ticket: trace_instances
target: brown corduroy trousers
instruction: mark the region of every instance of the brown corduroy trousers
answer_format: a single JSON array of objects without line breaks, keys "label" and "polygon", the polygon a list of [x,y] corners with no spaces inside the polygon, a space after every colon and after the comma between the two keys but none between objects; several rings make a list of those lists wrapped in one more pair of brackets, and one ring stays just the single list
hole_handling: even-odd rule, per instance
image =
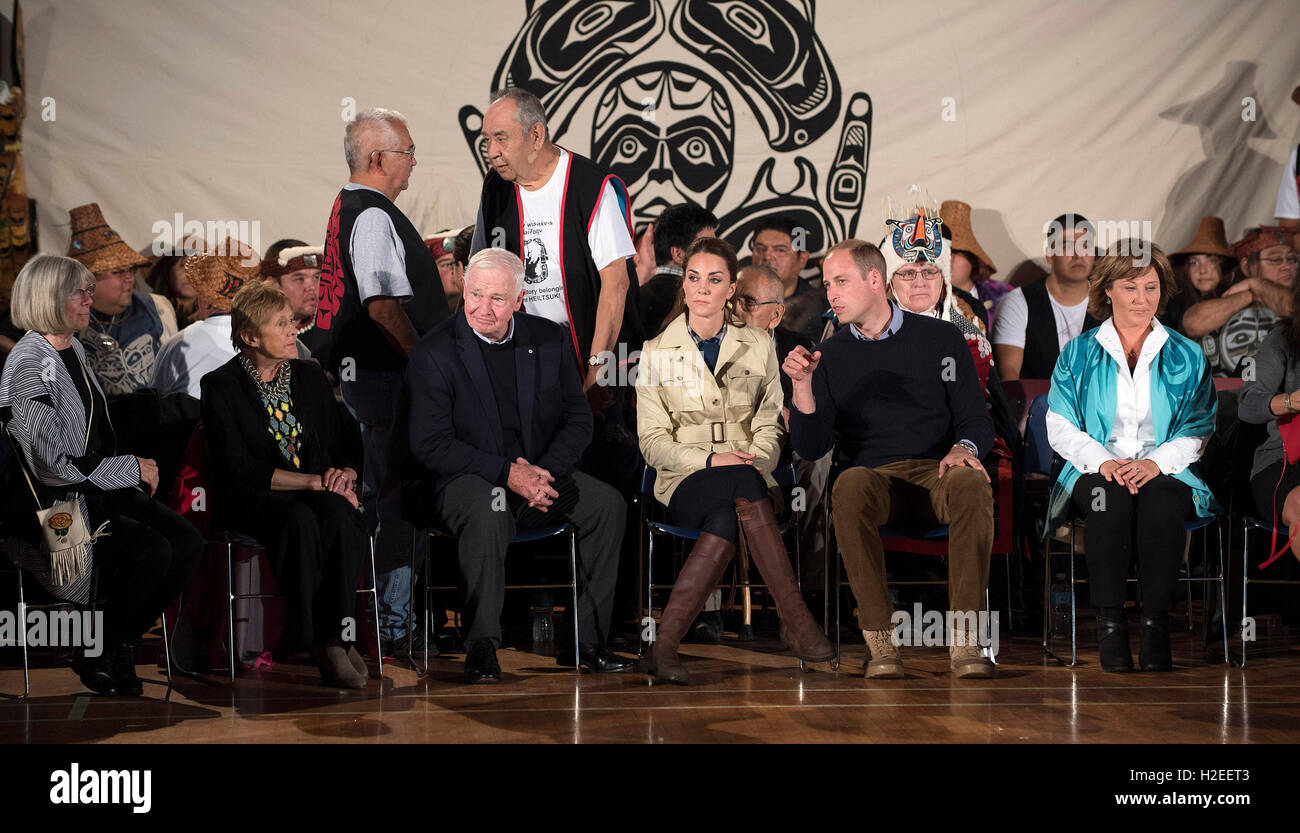
[{"label": "brown corduroy trousers", "polygon": [[878,527],[888,523],[906,522],[949,525],[949,603],[953,611],[982,611],[989,575],[990,553],[994,535],[992,493],[983,469],[952,467],[940,478],[937,459],[909,459],[872,468],[856,467],[841,472],[832,489],[832,514],[835,534],[858,606],[859,627],[865,630],[890,629],[893,609],[887,593],[884,551]]}]

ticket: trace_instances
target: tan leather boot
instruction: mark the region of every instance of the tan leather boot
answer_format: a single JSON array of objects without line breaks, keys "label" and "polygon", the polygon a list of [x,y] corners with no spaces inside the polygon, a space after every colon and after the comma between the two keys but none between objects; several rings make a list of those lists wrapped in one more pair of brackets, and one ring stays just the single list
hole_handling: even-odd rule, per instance
[{"label": "tan leather boot", "polygon": [[865,678],[900,679],[905,677],[905,671],[902,663],[900,649],[892,642],[893,629],[882,629],[880,630],[864,630],[863,633],[867,648],[867,660],[865,664]]},{"label": "tan leather boot", "polygon": [[950,635],[950,666],[955,678],[962,679],[987,679],[995,676],[995,667],[989,658],[982,656],[977,633],[966,633],[964,624],[954,623]]},{"label": "tan leather boot", "polygon": [[680,641],[702,608],[706,600],[735,554],[735,543],[706,532],[700,534],[673,586],[669,600],[658,625],[649,663],[644,668],[658,680],[685,685],[689,682],[687,673],[678,656]]},{"label": "tan leather boot", "polygon": [[754,502],[741,498],[735,501],[737,513],[749,546],[749,552],[774,600],[781,623],[782,636],[796,656],[807,662],[825,662],[834,658],[834,648],[808,610],[799,590],[787,550],[780,536],[778,524],[769,500]]}]

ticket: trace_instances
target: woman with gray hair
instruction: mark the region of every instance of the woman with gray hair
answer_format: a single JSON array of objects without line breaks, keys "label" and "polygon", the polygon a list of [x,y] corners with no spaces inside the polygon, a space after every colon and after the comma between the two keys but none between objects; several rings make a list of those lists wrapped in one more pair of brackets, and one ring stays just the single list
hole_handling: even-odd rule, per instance
[{"label": "woman with gray hair", "polygon": [[[90,645],[78,647],[73,666],[86,687],[99,694],[142,694],[134,657],[139,638],[187,583],[201,555],[203,540],[192,525],[151,496],[159,485],[156,462],[119,453],[105,397],[74,334],[87,326],[95,285],[89,269],[71,258],[37,255],[25,265],[15,280],[10,306],[14,323],[27,331],[10,354],[0,377],[0,421],[24,471],[14,481],[26,480],[32,500],[12,499],[5,504],[8,556],[57,598],[81,606],[102,602],[104,633],[95,633]],[[95,535],[62,561],[51,554],[33,510],[44,510],[61,501],[74,501],[86,530],[99,530],[105,522],[108,535]],[[92,598],[96,572],[99,599]]]}]

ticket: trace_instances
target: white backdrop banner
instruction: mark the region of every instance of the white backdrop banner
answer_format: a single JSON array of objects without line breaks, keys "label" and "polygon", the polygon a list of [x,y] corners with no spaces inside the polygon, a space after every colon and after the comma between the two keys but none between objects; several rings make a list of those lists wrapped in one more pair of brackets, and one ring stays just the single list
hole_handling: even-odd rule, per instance
[{"label": "white backdrop banner", "polygon": [[186,223],[220,224],[261,249],[283,236],[320,244],[333,199],[347,176],[342,150],[343,124],[357,110],[384,105],[407,115],[419,163],[399,204],[425,234],[473,222],[483,172],[476,135],[491,89],[511,82],[542,95],[558,142],[620,174],[629,186],[638,224],[684,198],[706,205],[720,217],[721,232],[743,246],[751,222],[775,211],[796,214],[814,251],[847,236],[881,239],[885,199],[904,200],[915,183],[933,198],[971,202],[974,231],[1005,277],[1026,259],[1041,260],[1043,226],[1058,214],[1075,210],[1096,221],[1132,223],[1170,251],[1189,241],[1202,214],[1221,215],[1231,235],[1270,220],[1283,164],[1297,143],[1300,111],[1288,98],[1300,79],[1300,29],[1294,1],[1247,0],[1085,0],[893,3],[855,0],[475,0],[275,0],[25,0],[28,115],[24,133],[29,194],[38,200],[40,251],[66,252],[69,207],[98,201],[109,223],[138,249],[181,232]]}]

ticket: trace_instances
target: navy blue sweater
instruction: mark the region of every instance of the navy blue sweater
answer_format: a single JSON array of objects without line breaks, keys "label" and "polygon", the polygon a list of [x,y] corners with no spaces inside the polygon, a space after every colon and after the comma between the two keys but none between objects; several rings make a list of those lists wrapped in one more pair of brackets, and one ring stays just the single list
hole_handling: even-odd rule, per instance
[{"label": "navy blue sweater", "polygon": [[805,459],[819,459],[835,444],[838,465],[872,467],[907,459],[943,459],[959,438],[975,442],[980,458],[990,451],[993,441],[993,429],[977,373],[966,342],[959,330],[949,322],[905,312],[899,330],[882,341],[864,341],[854,336],[846,325],[819,346],[822,356],[812,380],[817,410],[807,415],[790,403],[790,432],[795,450]]}]

